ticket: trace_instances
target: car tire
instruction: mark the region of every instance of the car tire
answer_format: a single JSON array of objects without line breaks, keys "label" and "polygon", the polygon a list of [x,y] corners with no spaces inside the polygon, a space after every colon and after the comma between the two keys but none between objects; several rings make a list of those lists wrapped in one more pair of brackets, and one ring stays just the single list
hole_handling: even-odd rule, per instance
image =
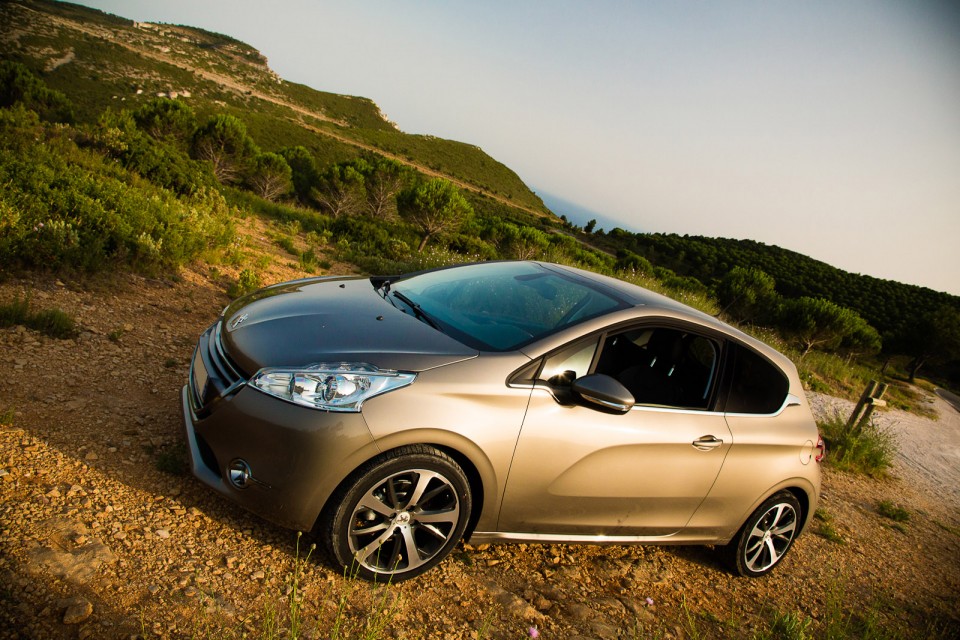
[{"label": "car tire", "polygon": [[789,491],[782,491],[765,500],[749,517],[733,539],[724,549],[728,562],[733,570],[741,576],[754,577],[764,575],[777,566],[792,546],[801,526],[801,509],[798,499]]},{"label": "car tire", "polygon": [[324,540],[331,558],[351,575],[378,582],[399,582],[419,575],[441,562],[461,539],[470,517],[472,506],[471,488],[463,470],[450,456],[433,447],[418,445],[397,449],[372,460],[361,467],[344,482],[332,498],[324,524]]}]

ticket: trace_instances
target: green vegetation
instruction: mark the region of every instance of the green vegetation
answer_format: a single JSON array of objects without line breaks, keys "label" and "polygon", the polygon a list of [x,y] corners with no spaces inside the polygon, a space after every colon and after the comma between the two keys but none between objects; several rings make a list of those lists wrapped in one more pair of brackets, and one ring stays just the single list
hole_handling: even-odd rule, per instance
[{"label": "green vegetation", "polygon": [[862,427],[854,426],[848,428],[846,421],[841,415],[835,415],[831,418],[818,423],[821,434],[827,446],[827,462],[836,468],[877,477],[882,476],[891,465],[896,451],[896,441],[891,433],[878,427],[872,422]]},{"label": "green vegetation", "polygon": [[230,297],[235,298],[248,294],[262,287],[263,283],[259,274],[250,269],[244,269],[239,275],[237,280],[227,288],[227,292]]},{"label": "green vegetation", "polygon": [[758,640],[806,640],[816,637],[812,632],[813,620],[809,617],[800,615],[790,612],[785,613],[776,611],[769,616],[769,628],[757,632],[754,637]]},{"label": "green vegetation", "polygon": [[829,640],[865,639],[869,640],[944,639],[955,637],[953,628],[948,621],[933,619],[923,628],[906,628],[894,622],[898,617],[898,612],[887,602],[879,602],[867,608],[851,610],[845,602],[842,581],[838,579],[836,583],[828,586],[825,608],[816,618],[798,611],[784,611],[766,607],[756,621],[748,628],[735,610],[728,618],[720,618],[713,614],[694,611],[683,601],[677,627],[665,622],[639,621],[632,638],[653,638],[672,637],[681,629],[683,637],[695,640],[713,638],[741,638],[753,640],[811,640],[815,638]]},{"label": "green vegetation", "polygon": [[472,208],[459,192],[457,188],[449,182],[441,179],[434,179],[415,186],[397,195],[397,206],[400,214],[414,225],[422,236],[417,251],[422,252],[430,239],[441,234],[454,232],[460,228],[472,213]]},{"label": "green vegetation", "polygon": [[836,529],[834,525],[834,517],[823,508],[818,508],[814,515],[817,525],[816,533],[821,536],[830,541],[839,544],[843,544],[846,542]]},{"label": "green vegetation", "polygon": [[[233,219],[253,213],[290,227],[281,241],[299,269],[316,274],[336,260],[366,272],[392,273],[469,261],[513,258],[552,261],[622,278],[735,322],[794,358],[808,387],[855,397],[867,379],[914,379],[920,370],[960,385],[960,298],[920,288],[849,274],[792,252],[750,241],[597,230],[593,220],[582,229],[552,216],[516,174],[471,144],[399,132],[369,99],[335,95],[276,79],[257,50],[230,37],[178,25],[142,26],[83,7],[34,0],[34,20],[12,3],[0,5],[0,17],[23,33],[9,51],[0,52],[0,219],[0,256],[5,269],[32,268],[94,271],[124,266],[148,272],[175,269],[198,258],[242,270],[230,293],[239,294],[258,284],[265,264],[253,264],[236,239]],[[98,38],[63,28],[56,38],[35,27],[43,11],[110,30],[123,37]],[[913,390],[897,384],[888,397],[892,406],[916,410],[926,406]],[[176,42],[168,55],[196,73],[129,48],[156,51],[159,42]],[[71,51],[86,64],[64,63],[48,71],[49,51]],[[249,90],[231,91],[206,77],[208,71],[230,76]],[[414,167],[425,167],[450,179],[422,175]],[[454,179],[472,187],[461,191]]]},{"label": "green vegetation", "polygon": [[0,182],[6,186],[0,193],[0,252],[4,265],[45,268],[72,268],[95,271],[123,262],[145,270],[175,267],[194,258],[207,249],[228,244],[234,234],[228,210],[222,197],[212,189],[201,188],[191,195],[179,197],[169,190],[155,185],[93,150],[81,148],[72,137],[73,131],[41,123],[34,113],[19,107],[0,110]]},{"label": "green vegetation", "polygon": [[79,335],[79,330],[73,317],[59,309],[45,309],[33,312],[30,308],[29,298],[17,298],[6,304],[0,304],[0,327],[8,327],[20,325],[37,331],[50,337],[61,339],[70,339]]},{"label": "green vegetation", "polygon": [[905,509],[888,500],[882,500],[877,505],[877,512],[882,516],[898,523],[904,523],[910,521],[910,513]]},{"label": "green vegetation", "polygon": [[36,113],[43,121],[68,123],[74,120],[72,105],[63,93],[50,88],[21,64],[0,60],[0,107],[7,108],[17,104]]},{"label": "green vegetation", "polygon": [[[718,293],[724,289],[720,284],[737,268],[761,273],[774,280],[776,292],[785,299],[804,298],[822,299],[854,312],[876,331],[882,341],[882,354],[886,362],[901,356],[907,360],[907,373],[912,381],[922,365],[933,369],[933,373],[960,386],[960,371],[956,363],[960,356],[960,298],[925,288],[849,273],[797,253],[754,241],[669,234],[634,234],[618,228],[604,235],[592,235],[595,244],[617,253],[618,258],[629,255],[638,256],[661,267],[674,270],[678,275],[692,277],[710,286],[718,286]],[[766,322],[732,310],[733,319],[750,322]]]}]

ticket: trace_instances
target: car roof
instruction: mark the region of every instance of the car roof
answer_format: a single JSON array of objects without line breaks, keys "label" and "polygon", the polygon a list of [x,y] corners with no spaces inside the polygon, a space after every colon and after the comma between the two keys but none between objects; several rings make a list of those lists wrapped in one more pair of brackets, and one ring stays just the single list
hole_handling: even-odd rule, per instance
[{"label": "car roof", "polygon": [[[569,266],[538,262],[542,268],[566,273],[572,276],[582,278],[610,290],[634,307],[633,319],[638,319],[638,315],[690,321],[715,330],[751,347],[760,352],[786,370],[794,368],[792,361],[774,348],[717,318],[666,296],[616,278]],[[582,326],[581,330],[596,330],[603,322],[617,324],[617,316],[621,316],[624,322],[630,320],[630,310],[619,310]],[[566,339],[561,332],[540,342],[537,346],[542,349],[552,342],[559,344]],[[639,307],[643,308],[640,314],[636,313]]]}]

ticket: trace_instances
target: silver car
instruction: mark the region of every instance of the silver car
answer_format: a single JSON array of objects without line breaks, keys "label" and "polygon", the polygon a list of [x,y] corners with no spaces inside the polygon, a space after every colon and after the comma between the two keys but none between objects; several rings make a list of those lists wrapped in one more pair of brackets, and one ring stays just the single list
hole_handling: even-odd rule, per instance
[{"label": "silver car", "polygon": [[262,517],[289,528],[314,532],[335,562],[370,580],[401,580],[417,576],[440,562],[464,536],[472,542],[718,544],[736,572],[757,577],[777,565],[812,517],[818,502],[823,446],[793,363],[771,348],[712,317],[623,281],[568,267],[535,262],[492,262],[458,266],[395,277],[331,277],[306,279],[269,287],[233,302],[199,340],[182,400],[193,473],[204,483]]}]

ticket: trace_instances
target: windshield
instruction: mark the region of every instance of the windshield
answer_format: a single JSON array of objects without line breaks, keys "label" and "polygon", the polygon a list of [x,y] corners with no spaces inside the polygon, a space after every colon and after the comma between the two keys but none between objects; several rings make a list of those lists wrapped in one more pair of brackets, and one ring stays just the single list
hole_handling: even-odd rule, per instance
[{"label": "windshield", "polygon": [[624,302],[588,281],[554,271],[534,263],[481,263],[473,265],[434,271],[389,284],[386,295],[400,299],[403,308],[409,308],[412,314],[474,348],[491,351],[513,350],[561,329],[624,306]]}]

